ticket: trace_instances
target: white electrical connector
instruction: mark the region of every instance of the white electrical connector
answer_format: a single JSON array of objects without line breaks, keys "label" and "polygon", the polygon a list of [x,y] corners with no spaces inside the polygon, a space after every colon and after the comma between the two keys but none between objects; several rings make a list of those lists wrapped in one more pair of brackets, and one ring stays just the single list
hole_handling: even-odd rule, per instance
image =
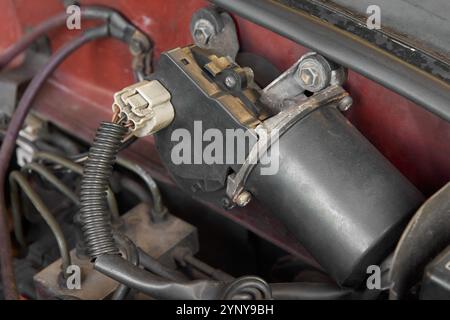
[{"label": "white electrical connector", "polygon": [[127,122],[131,122],[130,128],[135,136],[140,137],[150,135],[168,126],[172,121],[174,117],[174,109],[171,103],[171,96],[167,89],[157,80],[149,81],[145,80],[128,87],[114,95],[113,112],[119,115],[119,117],[126,117]]}]

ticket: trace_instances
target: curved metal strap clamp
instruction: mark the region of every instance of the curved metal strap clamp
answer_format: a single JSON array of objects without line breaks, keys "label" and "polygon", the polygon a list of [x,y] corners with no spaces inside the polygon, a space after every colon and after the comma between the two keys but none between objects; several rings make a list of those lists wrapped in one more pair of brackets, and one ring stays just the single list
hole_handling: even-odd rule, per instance
[{"label": "curved metal strap clamp", "polygon": [[243,203],[239,201],[239,197],[244,191],[246,181],[253,169],[259,161],[267,152],[274,143],[290,128],[299,120],[312,111],[322,106],[333,104],[337,106],[341,100],[350,95],[340,86],[330,86],[307,99],[302,101],[298,104],[281,111],[276,115],[268,119],[258,126],[255,130],[258,135],[258,141],[250,151],[248,156],[239,170],[236,174],[232,174],[227,177],[227,181],[226,194],[233,206],[235,205],[244,206],[249,202]]}]

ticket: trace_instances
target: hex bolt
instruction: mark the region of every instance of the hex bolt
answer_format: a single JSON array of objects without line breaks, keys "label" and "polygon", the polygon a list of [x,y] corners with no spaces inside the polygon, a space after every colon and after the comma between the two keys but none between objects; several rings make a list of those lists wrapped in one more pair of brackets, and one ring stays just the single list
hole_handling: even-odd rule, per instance
[{"label": "hex bolt", "polygon": [[353,100],[351,96],[346,96],[339,102],[338,107],[342,112],[349,110],[353,104]]},{"label": "hex bolt", "polygon": [[307,57],[302,61],[300,63],[297,70],[297,80],[302,87],[303,88],[311,92],[317,92],[323,89],[329,85],[331,77],[331,68],[326,59],[319,55],[312,55]]},{"label": "hex bolt", "polygon": [[252,195],[247,191],[242,191],[237,197],[235,203],[240,207],[244,207],[251,201]]},{"label": "hex bolt", "polygon": [[300,78],[303,83],[307,86],[317,86],[318,84],[319,76],[317,70],[314,69],[314,67],[310,67],[306,68],[305,66],[300,72]]},{"label": "hex bolt", "polygon": [[211,37],[215,35],[215,31],[214,27],[211,22],[205,19],[199,19],[195,24],[193,35],[195,41],[197,45],[202,46],[204,46],[208,44]]},{"label": "hex bolt", "polygon": [[225,85],[230,89],[234,88],[235,87],[237,83],[236,78],[231,75],[230,75],[226,77],[224,83],[225,81]]}]

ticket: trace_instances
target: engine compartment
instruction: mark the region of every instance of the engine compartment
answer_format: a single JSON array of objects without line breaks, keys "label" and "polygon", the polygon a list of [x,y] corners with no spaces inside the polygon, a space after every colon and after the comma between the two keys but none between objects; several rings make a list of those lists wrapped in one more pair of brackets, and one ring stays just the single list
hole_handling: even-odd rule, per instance
[{"label": "engine compartment", "polygon": [[[166,3],[169,14],[143,15],[159,2],[130,2],[125,9],[132,12],[126,19],[118,2],[115,9],[83,3],[80,12],[83,30],[53,55],[48,54],[65,36],[57,34],[50,47],[37,26],[26,38],[0,55],[1,69],[11,62],[19,67],[3,70],[2,88],[18,107],[4,108],[1,155],[5,185],[2,215],[11,220],[12,241],[3,232],[2,252],[2,291],[6,298],[49,299],[221,299],[230,300],[295,299],[409,299],[448,298],[445,273],[440,283],[432,278],[448,255],[448,218],[450,165],[448,140],[450,128],[441,107],[446,95],[428,101],[408,92],[403,93],[418,105],[394,93],[401,86],[384,88],[327,56],[304,48],[245,20],[246,3],[239,18],[239,1],[230,1],[230,11],[198,1],[188,1],[183,9],[176,1]],[[69,55],[87,42],[93,42],[72,57],[55,71]],[[435,90],[448,89],[448,83],[435,79]],[[67,13],[55,17],[55,24],[65,24]],[[85,20],[104,21],[100,24],[84,28]],[[27,16],[28,8],[17,6],[16,10]],[[168,38],[157,26],[171,29]],[[21,63],[16,56],[27,48]],[[126,45],[104,39],[112,36]],[[26,117],[33,104],[34,111]]]}]

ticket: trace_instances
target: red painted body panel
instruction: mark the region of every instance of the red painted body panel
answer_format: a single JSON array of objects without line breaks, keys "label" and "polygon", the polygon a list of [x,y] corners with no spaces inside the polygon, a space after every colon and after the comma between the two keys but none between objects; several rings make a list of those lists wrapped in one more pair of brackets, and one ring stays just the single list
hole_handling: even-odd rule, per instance
[{"label": "red painted body panel", "polygon": [[[402,97],[351,71],[346,87],[353,97],[355,104],[346,116],[371,142],[425,194],[429,195],[450,180],[450,124],[425,111],[418,106]],[[37,99],[34,108],[42,116],[54,122],[74,135],[89,141],[101,120],[110,119],[112,94],[133,82],[130,66],[130,58],[127,47],[115,40],[105,39],[88,45],[75,54],[59,68]],[[156,46],[155,55],[156,61],[162,51],[190,44],[189,23],[192,13],[207,2],[199,0],[98,0],[94,1],[81,1],[82,4],[104,4],[120,11],[151,37]],[[17,39],[22,31],[62,10],[61,0],[0,0],[0,49],[4,48]],[[307,49],[247,21],[236,17],[242,50],[259,54],[269,60],[281,70],[286,69],[302,55]],[[292,253],[300,253],[304,250],[292,239],[280,224],[255,203],[232,214],[221,209],[217,210]],[[148,168],[158,180],[171,183],[170,178],[161,163],[155,150],[152,138],[146,138],[131,147],[126,154]],[[55,50],[78,33],[62,28],[51,34],[52,44]]]}]

